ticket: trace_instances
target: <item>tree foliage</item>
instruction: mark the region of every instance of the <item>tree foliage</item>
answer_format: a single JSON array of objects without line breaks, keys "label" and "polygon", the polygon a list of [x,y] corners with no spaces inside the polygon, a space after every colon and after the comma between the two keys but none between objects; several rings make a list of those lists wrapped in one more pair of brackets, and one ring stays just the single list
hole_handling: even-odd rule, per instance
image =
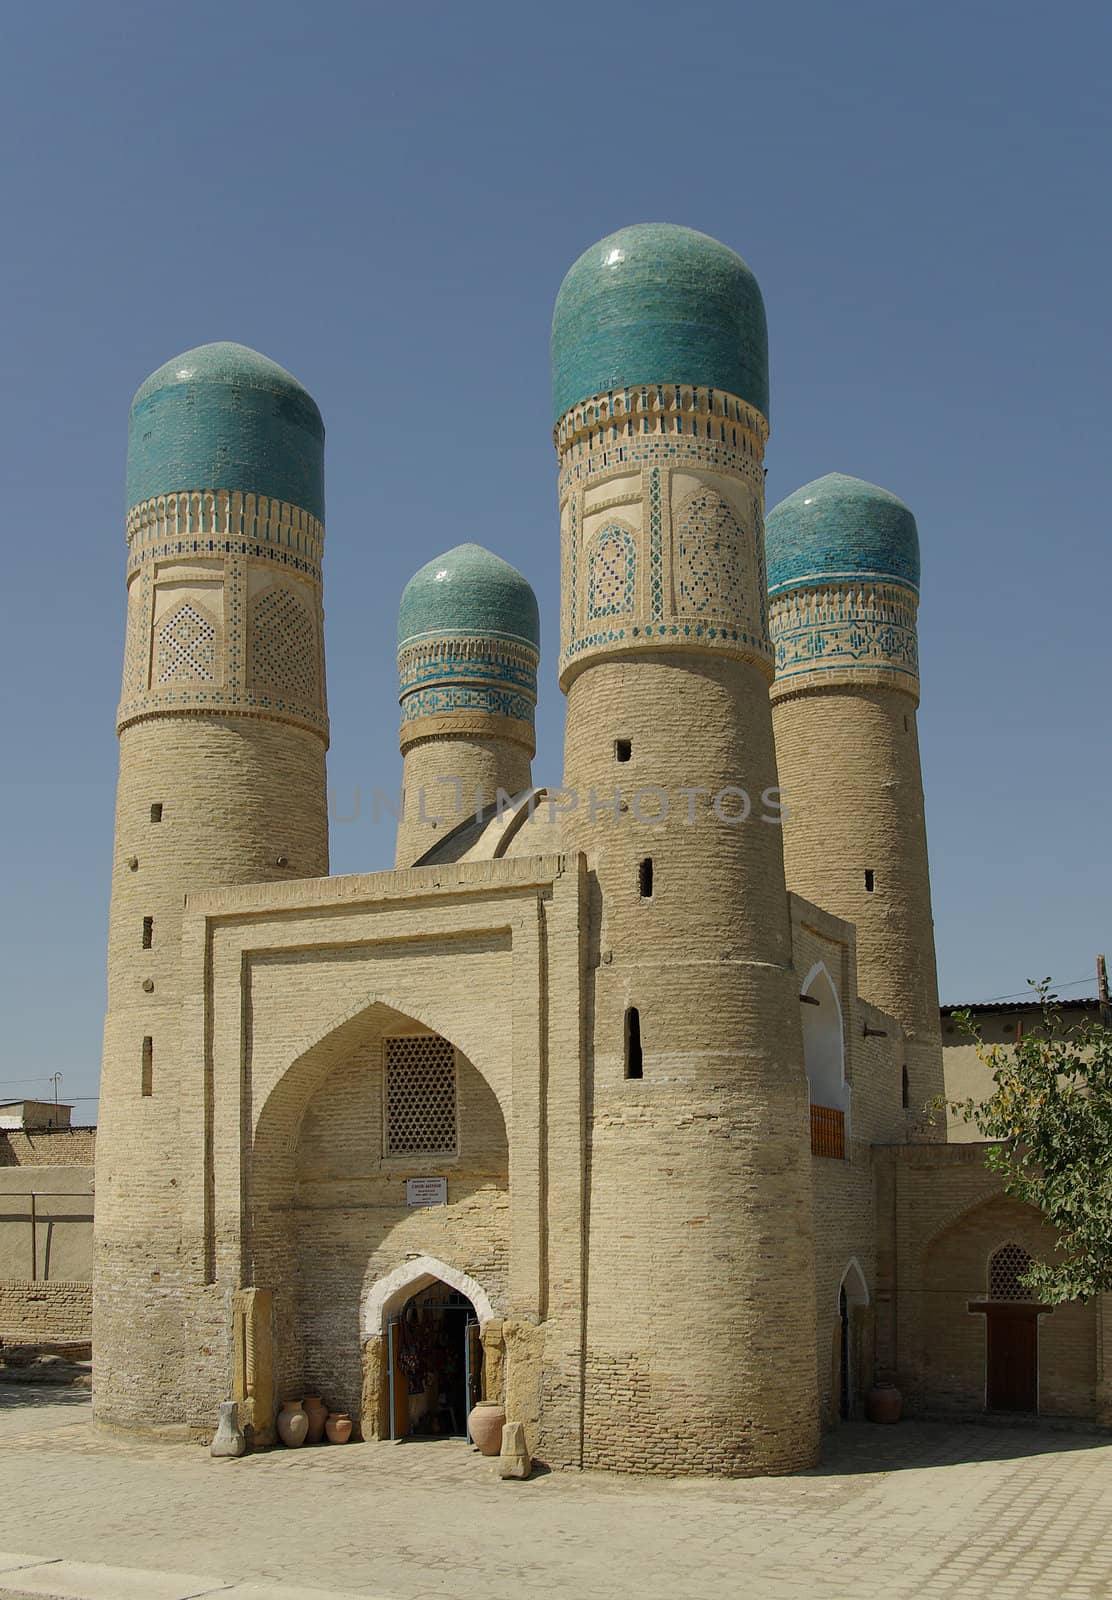
[{"label": "tree foliage", "polygon": [[1112,1291],[1112,1030],[1094,1017],[1073,1024],[1067,1022],[1049,980],[1032,985],[1042,1004],[1041,1023],[1010,1045],[986,1045],[971,1011],[956,1013],[956,1020],[975,1040],[978,1056],[991,1070],[994,1088],[986,1100],[954,1102],[950,1109],[968,1118],[992,1145],[986,1154],[986,1165],[1001,1178],[1006,1194],[1038,1209],[1057,1237],[1051,1259],[1037,1261],[1022,1280],[1035,1297],[1051,1305]]}]

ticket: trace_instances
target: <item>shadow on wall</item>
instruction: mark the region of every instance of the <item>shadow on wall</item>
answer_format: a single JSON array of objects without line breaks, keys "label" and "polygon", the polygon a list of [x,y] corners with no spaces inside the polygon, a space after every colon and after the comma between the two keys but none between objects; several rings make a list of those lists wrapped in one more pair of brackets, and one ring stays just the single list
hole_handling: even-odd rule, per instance
[{"label": "shadow on wall", "polygon": [[1112,1433],[1080,1424],[1034,1425],[1025,1419],[1024,1425],[1012,1426],[976,1419],[958,1422],[903,1421],[893,1426],[850,1421],[823,1437],[823,1460],[801,1476],[830,1477],[924,1469],[985,1461],[1018,1460],[1050,1454],[1110,1448]]}]

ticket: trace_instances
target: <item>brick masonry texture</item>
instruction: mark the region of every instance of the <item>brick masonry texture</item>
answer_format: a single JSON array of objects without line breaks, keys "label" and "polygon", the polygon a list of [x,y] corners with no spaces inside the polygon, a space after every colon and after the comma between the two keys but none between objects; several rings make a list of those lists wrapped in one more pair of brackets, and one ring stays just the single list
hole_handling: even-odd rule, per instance
[{"label": "brick masonry texture", "polygon": [[0,1343],[87,1343],[91,1336],[92,1287],[89,1282],[57,1282],[21,1283],[0,1281]]},{"label": "brick masonry texture", "polygon": [[[917,711],[915,519],[892,495],[849,479],[815,485],[828,515],[778,529],[787,585],[769,607],[763,495],[767,368],[761,295],[741,258],[700,234],[656,226],[622,231],[585,254],[565,279],[553,329],[561,578],[560,683],[567,696],[564,790],[542,794],[536,815],[473,822],[475,805],[529,789],[537,639],[533,593],[519,573],[473,545],[446,553],[406,592],[400,636],[405,798],[394,871],[329,878],[320,508],[274,418],[316,442],[313,405],[289,376],[241,347],[205,347],[154,375],[135,458],[158,472],[129,514],[129,583],[97,1181],[94,1314],[95,1414],[105,1423],[207,1439],[229,1395],[258,1443],[272,1443],[279,1401],[318,1390],[370,1439],[390,1432],[389,1325],[413,1295],[440,1281],[470,1302],[480,1326],[485,1396],[501,1400],[539,1461],[647,1473],[757,1475],[809,1468],[824,1428],[856,1413],[877,1374],[897,1379],[912,1410],[982,1411],[985,1405],[985,1319],[971,1310],[999,1244],[1045,1248],[1040,1219],[1002,1200],[974,1143],[949,1145],[926,1108],[943,1084]],[[1046,1412],[1112,1422],[1106,1306],[1066,1307],[1040,1318],[1039,1404]],[[387,1041],[435,1035],[452,1046],[456,1143],[401,1156],[387,1138],[385,1063],[422,1057]],[[195,385],[211,460],[248,463],[238,477],[198,471],[197,439],[178,441],[180,385]],[[407,1178],[444,1179],[445,1204],[407,1205]]]},{"label": "brick masonry texture", "polygon": [[10,1130],[0,1131],[0,1167],[13,1166],[43,1166],[52,1165],[92,1167],[95,1152],[96,1128],[75,1126],[65,1129],[36,1131]]}]

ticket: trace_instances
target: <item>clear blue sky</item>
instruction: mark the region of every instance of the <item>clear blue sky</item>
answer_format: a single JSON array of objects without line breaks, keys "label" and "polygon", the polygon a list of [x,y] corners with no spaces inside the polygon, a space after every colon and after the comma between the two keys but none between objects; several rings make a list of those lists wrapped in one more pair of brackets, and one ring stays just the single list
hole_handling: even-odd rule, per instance
[{"label": "clear blue sky", "polygon": [[[768,503],[830,469],[863,476],[898,492],[917,513],[923,547],[922,736],[943,999],[1006,996],[1036,975],[1087,979],[1096,950],[1112,946],[1108,915],[1109,88],[1112,12],[1097,4],[709,3],[422,5],[191,0],[189,5],[43,3],[4,11],[2,341],[5,552],[2,980],[0,1093],[39,1093],[60,1069],[63,1097],[95,1094],[99,1060],[124,598],[123,476],[129,398],[150,369],[201,341],[238,339],[288,366],[319,400],[328,427],[326,592],[332,781],[340,797],[397,784],[394,608],[409,573],[449,545],[476,538],[519,565],[539,590],[545,639],[537,773],[560,775],[563,703],[555,684],[558,558],[547,361],[550,306],[565,268],[593,239],[634,220],[678,221],[718,236],[750,261],[768,302],[773,390]],[[335,872],[390,865],[391,830],[366,814],[332,831]]]}]

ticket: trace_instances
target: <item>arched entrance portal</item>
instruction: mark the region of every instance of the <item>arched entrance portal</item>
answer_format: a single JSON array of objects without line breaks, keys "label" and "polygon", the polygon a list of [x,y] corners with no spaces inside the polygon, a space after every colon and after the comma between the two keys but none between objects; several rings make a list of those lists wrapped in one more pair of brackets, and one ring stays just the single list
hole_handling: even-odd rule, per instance
[{"label": "arched entrance portal", "polygon": [[389,1438],[468,1436],[467,1418],[471,1408],[482,1396],[483,1350],[476,1308],[467,1295],[438,1279],[414,1292],[389,1319],[386,1326],[389,1393]]}]

